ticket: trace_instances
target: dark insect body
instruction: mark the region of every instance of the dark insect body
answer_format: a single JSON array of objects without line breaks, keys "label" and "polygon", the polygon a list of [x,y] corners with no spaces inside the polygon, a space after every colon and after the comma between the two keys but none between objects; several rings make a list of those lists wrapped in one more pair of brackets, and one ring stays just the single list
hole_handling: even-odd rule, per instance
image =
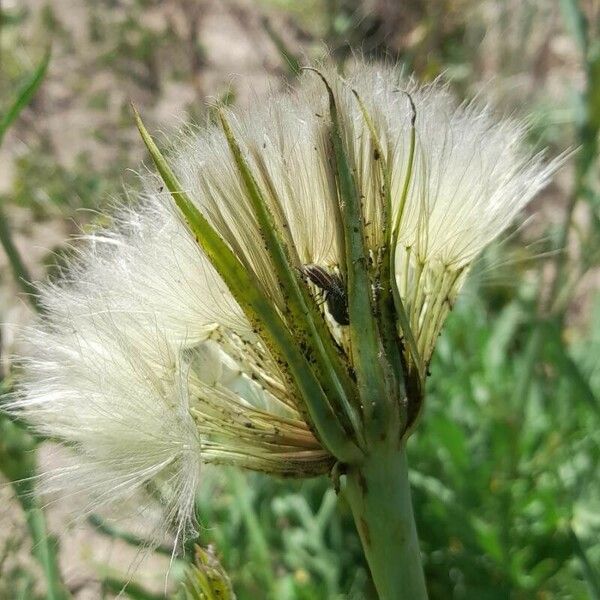
[{"label": "dark insect body", "polygon": [[312,264],[302,266],[302,273],[316,286],[323,291],[324,300],[326,301],[328,310],[331,315],[336,322],[341,325],[348,325],[349,321],[347,299],[345,287],[342,278],[335,273],[323,267]]}]

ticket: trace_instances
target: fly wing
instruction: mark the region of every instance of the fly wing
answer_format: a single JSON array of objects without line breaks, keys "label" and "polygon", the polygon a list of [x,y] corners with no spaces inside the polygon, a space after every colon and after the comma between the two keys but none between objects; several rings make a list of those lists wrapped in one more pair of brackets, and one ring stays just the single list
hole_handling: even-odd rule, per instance
[{"label": "fly wing", "polygon": [[325,268],[314,264],[309,264],[302,267],[303,274],[315,285],[323,291],[327,302],[328,309],[332,317],[341,325],[349,325],[346,295],[342,279],[339,275],[329,271]]},{"label": "fly wing", "polygon": [[314,284],[322,290],[326,292],[329,292],[336,287],[336,283],[337,276],[326,269],[317,265],[311,264],[302,266],[302,273]]}]

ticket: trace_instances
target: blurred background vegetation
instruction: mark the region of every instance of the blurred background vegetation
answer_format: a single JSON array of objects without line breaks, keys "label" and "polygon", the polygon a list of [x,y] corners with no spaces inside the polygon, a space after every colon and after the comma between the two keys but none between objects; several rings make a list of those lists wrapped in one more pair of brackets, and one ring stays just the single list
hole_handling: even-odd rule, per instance
[{"label": "blurred background vegetation", "polygon": [[[598,155],[600,120],[600,2],[594,0],[25,0],[0,1],[0,381],[3,393],[10,393],[18,374],[9,356],[17,349],[16,332],[37,310],[28,281],[55,275],[69,236],[103,221],[98,211],[126,193],[134,199],[143,152],[127,104],[133,98],[152,127],[172,131],[188,122],[212,118],[206,100],[245,105],[260,101],[264,91],[292,83],[302,63],[330,53],[343,70],[357,54],[397,62],[426,82],[442,74],[459,96],[470,97],[483,90],[499,111],[528,118],[531,124],[530,145],[548,148],[548,157],[576,149],[549,188],[535,202],[529,219],[484,255],[441,336],[431,370],[427,409],[409,448],[414,501],[431,600],[600,599],[600,173]],[[70,518],[76,499],[58,496],[37,499],[30,476],[62,459],[51,441],[35,439],[0,413],[0,599],[135,598],[221,598],[230,593],[217,558],[228,573],[239,600],[363,600],[374,596],[349,512],[326,479],[301,482],[281,481],[254,474],[207,469],[197,504],[200,549],[188,544],[186,555],[173,561],[166,584],[173,539],[149,550],[146,543],[160,517],[160,502],[151,502],[139,519],[125,523],[94,513],[83,524]]]}]

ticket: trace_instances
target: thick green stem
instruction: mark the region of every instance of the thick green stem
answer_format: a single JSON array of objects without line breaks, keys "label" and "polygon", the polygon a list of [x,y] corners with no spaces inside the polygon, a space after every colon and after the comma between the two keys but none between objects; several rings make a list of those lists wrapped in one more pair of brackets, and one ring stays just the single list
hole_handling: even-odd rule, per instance
[{"label": "thick green stem", "polygon": [[387,445],[374,448],[360,466],[350,467],[346,479],[345,493],[352,510],[375,586],[381,600],[427,600],[427,594],[410,494],[406,456],[404,447],[391,447]]}]

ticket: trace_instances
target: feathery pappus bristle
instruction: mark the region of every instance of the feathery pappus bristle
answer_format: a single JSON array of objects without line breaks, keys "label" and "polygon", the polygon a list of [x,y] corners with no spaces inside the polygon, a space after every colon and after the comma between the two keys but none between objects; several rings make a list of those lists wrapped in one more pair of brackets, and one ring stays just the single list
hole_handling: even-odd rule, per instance
[{"label": "feathery pappus bristle", "polygon": [[[284,370],[197,242],[165,191],[160,193],[155,177],[148,176],[144,197],[134,206],[117,210],[110,228],[89,234],[77,244],[76,256],[60,282],[46,285],[40,292],[45,315],[23,336],[27,339],[23,384],[8,408],[26,418],[43,434],[62,441],[76,452],[71,469],[50,476],[50,483],[87,490],[100,502],[115,501],[157,478],[168,482],[179,523],[189,524],[202,463],[228,464],[275,474],[305,477],[328,472],[336,460],[319,438]],[[421,85],[390,67],[360,63],[345,80],[324,66],[339,115],[341,132],[361,201],[366,244],[374,262],[385,243],[386,223],[395,223],[392,253],[395,283],[408,320],[399,329],[410,327],[419,356],[428,364],[440,331],[474,260],[486,245],[500,235],[548,180],[558,162],[547,164],[524,149],[525,126],[512,120],[498,120],[488,108],[477,103],[459,104],[441,82]],[[245,110],[223,110],[295,265],[315,265],[325,273],[337,273],[344,260],[335,214],[340,200],[331,156],[328,99],[321,82],[311,73],[303,73],[295,91],[266,99],[263,106]],[[288,300],[279,281],[244,180],[223,129],[215,125],[179,138],[170,157],[182,188],[235,255],[285,321]],[[352,374],[353,344],[344,333],[345,321],[329,314],[327,301],[318,306]],[[310,291],[315,297],[332,291],[324,285]],[[380,160],[388,166],[389,181],[382,179]],[[391,200],[391,215],[385,214],[385,193]]]}]

